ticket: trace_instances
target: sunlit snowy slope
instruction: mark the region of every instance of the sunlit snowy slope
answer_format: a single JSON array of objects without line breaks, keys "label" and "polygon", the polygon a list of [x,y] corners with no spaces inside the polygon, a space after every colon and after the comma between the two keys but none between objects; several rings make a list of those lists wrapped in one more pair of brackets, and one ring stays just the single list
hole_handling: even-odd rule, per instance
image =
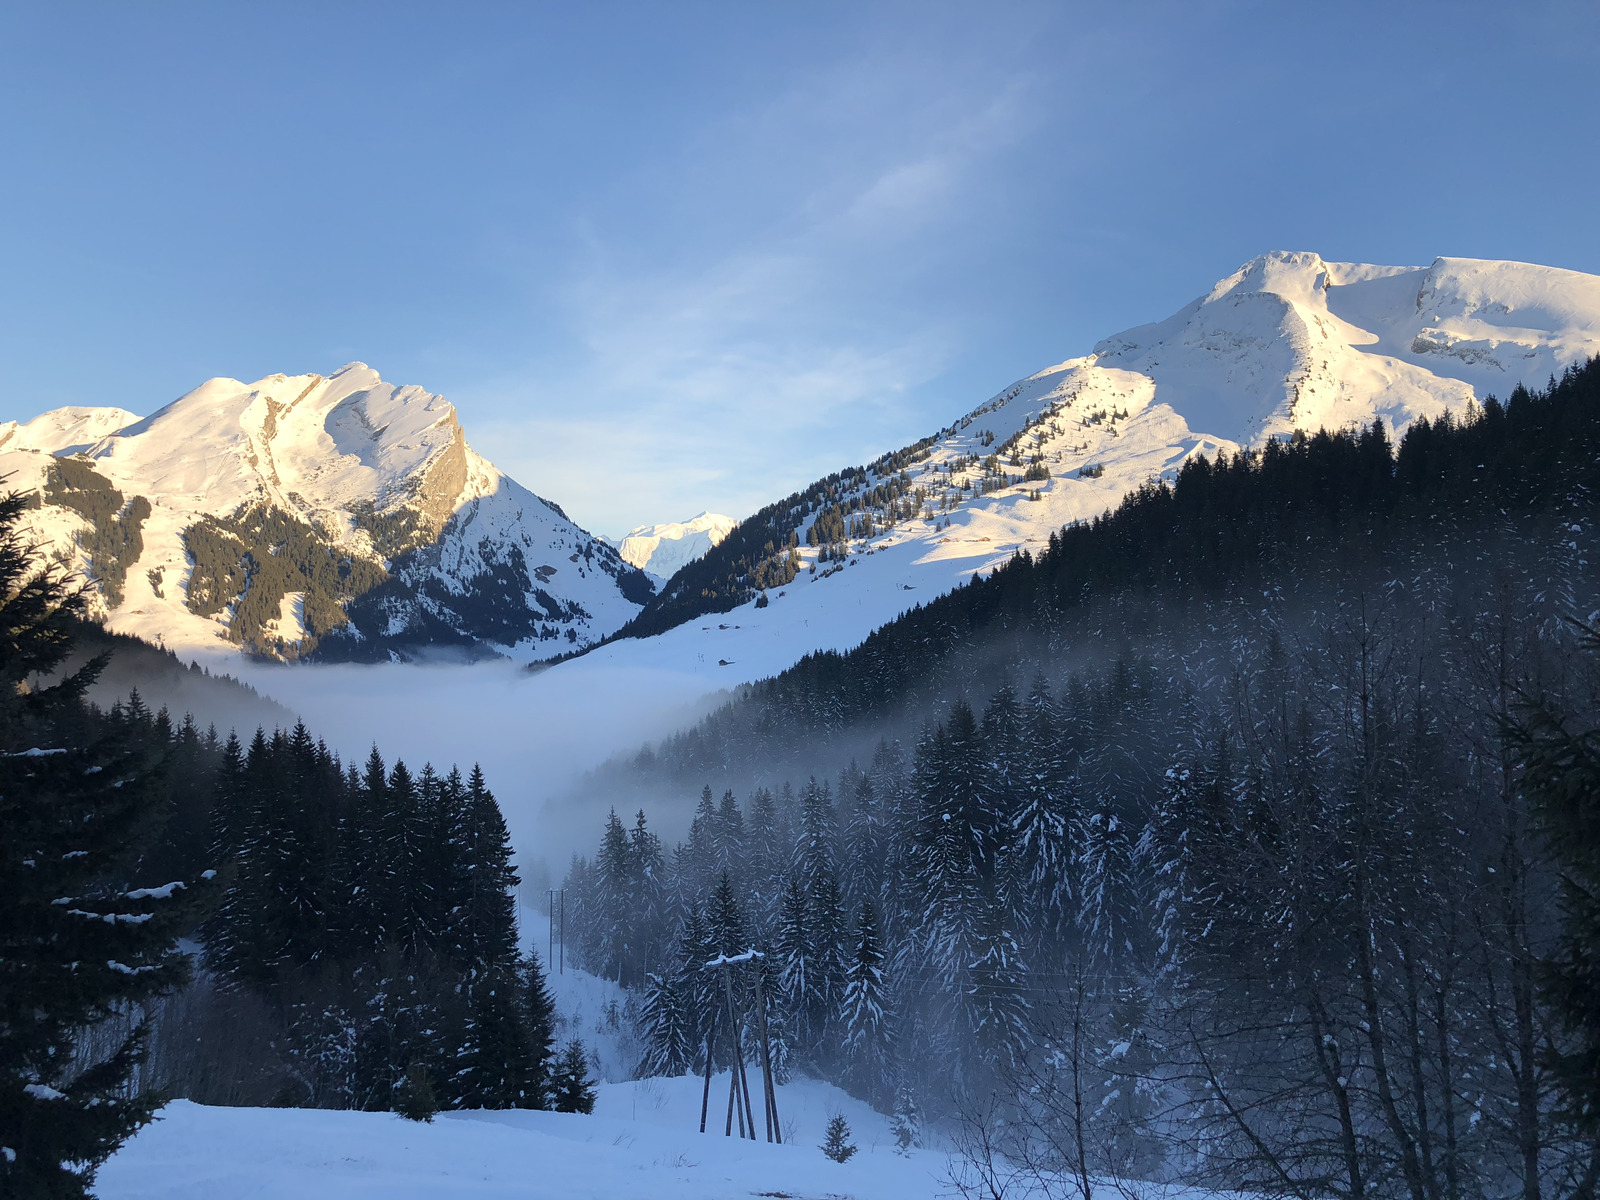
[{"label": "sunlit snowy slope", "polygon": [[68,408],[0,428],[0,474],[39,499],[32,529],[63,559],[97,580],[100,605],[112,628],[163,643],[184,655],[246,650],[277,657],[386,659],[455,649],[472,653],[505,648],[525,655],[590,643],[624,623],[650,594],[650,582],[609,546],[574,525],[559,508],[517,484],[471,450],[451,404],[416,387],[397,387],[355,362],[329,375],[273,376],[251,383],[214,378],[143,421],[121,409]]},{"label": "sunlit snowy slope", "polygon": [[[1092,350],[1017,382],[881,471],[867,470],[789,514],[802,571],[758,609],[752,597],[728,612],[706,612],[656,637],[620,640],[554,669],[571,673],[621,663],[702,674],[709,685],[731,685],[776,673],[814,649],[852,647],[879,625],[1023,550],[1042,547],[1053,529],[1100,514],[1146,480],[1172,477],[1188,457],[1251,445],[1298,430],[1339,429],[1381,418],[1396,437],[1416,419],[1464,409],[1492,394],[1505,399],[1520,382],[1533,388],[1600,349],[1600,277],[1523,263],[1442,258],[1425,268],[1328,263],[1312,253],[1271,253],[1248,263],[1170,318],[1107,338]],[[849,532],[842,542],[815,538],[813,531],[831,509]],[[901,494],[885,506],[882,495],[896,480]]]},{"label": "sunlit snowy slope", "polygon": [[732,517],[703,511],[688,521],[637,526],[616,543],[623,560],[662,579],[668,578],[685,564],[701,556],[721,542],[738,522]]},{"label": "sunlit snowy slope", "polygon": [[[1273,253],[1250,262],[1165,321],[1129,330],[1017,383],[920,444],[819,485],[739,525],[713,515],[635,530],[614,549],[472,452],[451,404],[416,387],[393,387],[359,362],[324,375],[210,381],[143,421],[119,408],[67,408],[0,427],[0,473],[37,499],[32,533],[94,579],[108,624],[196,657],[252,651],[272,657],[373,660],[503,651],[524,662],[592,644],[639,617],[658,636],[623,639],[559,670],[617,662],[703,676],[710,685],[732,684],[776,672],[815,648],[851,646],[894,615],[1045,539],[1062,524],[1095,516],[1145,480],[1172,476],[1185,460],[1304,429],[1337,428],[1382,418],[1397,435],[1410,423],[1545,379],[1600,348],[1600,277],[1520,263],[1448,259],[1413,268],[1328,263],[1310,253]],[[716,569],[734,585],[712,596],[694,573]],[[655,600],[652,582],[674,575]]]}]

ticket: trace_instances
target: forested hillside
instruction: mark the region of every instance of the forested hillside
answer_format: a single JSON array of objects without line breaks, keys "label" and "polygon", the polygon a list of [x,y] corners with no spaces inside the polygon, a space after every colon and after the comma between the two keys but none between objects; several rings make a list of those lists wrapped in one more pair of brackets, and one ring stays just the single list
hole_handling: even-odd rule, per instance
[{"label": "forested hillside", "polygon": [[[1052,531],[1098,516],[1151,479],[1174,483],[1187,464],[1330,429],[1381,422],[1397,441],[1418,422],[1466,416],[1488,396],[1539,383],[1600,351],[1600,281],[1589,275],[1520,263],[1442,258],[1423,268],[1330,262],[1311,252],[1273,251],[1245,263],[1166,319],[1124,330],[1011,384],[929,436],[864,466],[835,472],[744,520],[704,558],[688,564],[614,637],[605,662],[648,656],[690,665],[705,659],[729,667],[722,682],[750,682],[781,671],[812,650],[846,650],[909,607],[1002,563],[1020,548],[1039,555]],[[763,614],[746,611],[728,623],[692,620],[752,605],[760,597]],[[680,631],[647,650],[616,643],[618,638],[657,638],[676,627]]]},{"label": "forested hillside", "polygon": [[184,714],[203,714],[195,718],[220,729],[291,728],[296,718],[286,707],[226,673],[215,673],[193,661],[186,663],[171,651],[130,636],[113,632],[93,621],[83,621],[74,628],[73,647],[62,668],[68,672],[98,656],[107,656],[100,674],[86,692],[86,699],[106,709],[136,690],[151,709],[167,709],[173,721],[181,724]]},{"label": "forested hillside", "polygon": [[[606,640],[653,636],[702,614],[726,612],[754,598],[761,589],[785,587],[799,571],[799,559],[791,553],[800,543],[800,531],[816,513],[824,531],[833,530],[828,540],[844,542],[847,520],[872,512],[884,528],[921,512],[922,495],[914,497],[905,469],[924,460],[936,437],[929,437],[899,451],[884,455],[867,465],[836,472],[804,489],[767,506],[735,526],[719,543],[675,573],[660,593],[648,600],[642,611]],[[812,546],[818,544],[818,535],[808,528]]]},{"label": "forested hillside", "polygon": [[201,1101],[389,1109],[412,1102],[419,1087],[435,1107],[538,1107],[552,1101],[553,1019],[540,964],[519,954],[514,914],[517,879],[504,821],[482,775],[386,764],[376,746],[363,765],[343,764],[301,724],[241,738],[151,712],[136,694],[104,711],[89,706],[53,730],[58,740],[133,746],[144,763],[155,795],[136,856],[119,867],[128,886],[154,886],[215,872],[214,895],[188,932],[202,946],[200,976],[185,993],[149,1009],[151,1053],[143,1081]]},{"label": "forested hillside", "polygon": [[84,624],[87,591],[56,562],[42,557],[19,527],[28,502],[14,493],[0,500],[0,866],[0,1194],[83,1196],[99,1164],[171,1095],[211,1102],[398,1110],[422,1118],[441,1108],[558,1107],[570,1112],[591,1102],[581,1044],[555,1056],[555,1016],[539,963],[518,949],[510,837],[483,775],[386,764],[375,746],[362,769],[342,763],[301,724],[241,738],[147,706],[137,690],[103,708],[87,697],[121,654],[156,686],[261,702],[248,689]]},{"label": "forested hillside", "polygon": [[631,831],[613,814],[596,855],[571,870],[582,960],[640,990],[650,1068],[697,1069],[715,1001],[701,963],[758,947],[778,1059],[822,1072],[912,1123],[929,1107],[960,1129],[998,1187],[1011,1171],[1059,1170],[1082,1179],[1160,1178],[1299,1196],[1592,1196],[1600,1161],[1595,1134],[1600,872],[1594,855],[1600,714],[1600,596],[1593,553],[1600,468],[1600,361],[1535,394],[1520,391],[1465,418],[1415,423],[1396,449],[1382,430],[1296,437],[1216,462],[1190,461],[1173,485],[1149,485],[1101,520],[1060,531],[1047,548],[889,624],[852,653],[814,656],[668,743],[598,777],[596,791],[645,796],[708,783],[686,841],[663,847],[640,814]]}]

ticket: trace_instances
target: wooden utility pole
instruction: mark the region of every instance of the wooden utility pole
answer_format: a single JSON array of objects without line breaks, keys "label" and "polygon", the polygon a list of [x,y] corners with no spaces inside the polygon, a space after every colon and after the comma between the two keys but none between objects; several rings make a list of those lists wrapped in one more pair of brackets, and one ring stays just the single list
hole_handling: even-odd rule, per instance
[{"label": "wooden utility pole", "polygon": [[732,1136],[735,1113],[738,1117],[739,1133],[741,1140],[745,1136],[743,1107],[739,1104],[738,1085],[738,1074],[736,1070],[730,1069],[730,1087],[725,1126],[725,1136]]},{"label": "wooden utility pole", "polygon": [[[730,1094],[724,1136],[732,1136],[735,1111],[738,1115],[740,1135],[755,1140],[753,1106],[742,1048],[742,1034],[748,1018],[736,999],[731,970],[733,966],[753,965],[756,969],[755,998],[767,1141],[781,1143],[769,1038],[761,977],[762,952],[752,949],[738,955],[721,955],[703,965],[702,970],[719,970],[721,977],[733,1050],[730,1074]],[[705,1131],[710,1085],[715,1032],[720,1005],[714,1005],[711,1019],[712,1035],[708,1037],[706,1071],[703,1091],[701,1131]]]},{"label": "wooden utility pole", "polygon": [[709,1095],[713,1070],[713,1056],[718,1010],[718,1006],[713,1006],[706,1040],[704,1084],[700,1125],[700,1132],[705,1134],[708,1114]]},{"label": "wooden utility pole", "polygon": [[730,1019],[730,1028],[733,1040],[734,1052],[733,1064],[737,1075],[738,1092],[742,1093],[743,1109],[740,1122],[742,1132],[748,1125],[748,1136],[754,1141],[754,1128],[753,1115],[742,1047],[743,1020],[736,1006],[729,963],[725,960],[722,965],[721,970]]},{"label": "wooden utility pole", "polygon": [[764,1093],[764,1103],[768,1141],[782,1144],[782,1138],[779,1126],[775,1093],[775,1083],[772,1069],[766,1010],[763,989],[763,964],[759,961],[754,964],[755,970],[755,1004]]}]

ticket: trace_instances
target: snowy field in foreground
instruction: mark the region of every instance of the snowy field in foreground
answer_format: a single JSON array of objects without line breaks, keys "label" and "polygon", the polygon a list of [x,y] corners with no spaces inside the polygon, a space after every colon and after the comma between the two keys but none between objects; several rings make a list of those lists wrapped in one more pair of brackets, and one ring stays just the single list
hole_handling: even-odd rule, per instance
[{"label": "snowy field in foreground", "polygon": [[[521,1111],[441,1113],[431,1125],[410,1122],[391,1114],[312,1110],[203,1107],[183,1100],[174,1102],[103,1167],[95,1190],[102,1200],[210,1200],[222,1197],[430,1200],[449,1197],[542,1197],[605,1200],[692,1198],[699,1200],[781,1194],[809,1198],[848,1196],[861,1200],[920,1200],[950,1194],[947,1153],[925,1149],[897,1155],[887,1118],[830,1085],[800,1078],[779,1089],[779,1109],[788,1144],[780,1146],[722,1137],[729,1082],[725,1073],[712,1082],[715,1134],[697,1133],[702,1081],[691,1077],[602,1085],[593,1116]],[[844,1165],[832,1162],[818,1150],[827,1120],[838,1111],[849,1121],[858,1153]]]}]

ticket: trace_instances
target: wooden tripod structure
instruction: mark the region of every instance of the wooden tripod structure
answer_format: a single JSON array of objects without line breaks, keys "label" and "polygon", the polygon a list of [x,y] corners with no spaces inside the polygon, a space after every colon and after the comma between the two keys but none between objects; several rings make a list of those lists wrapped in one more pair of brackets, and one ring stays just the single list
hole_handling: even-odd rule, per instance
[{"label": "wooden tripod structure", "polygon": [[[753,964],[755,968],[753,998],[763,1091],[766,1141],[782,1144],[782,1136],[778,1116],[760,964],[762,952],[751,949],[739,955],[722,955],[706,963],[701,970],[720,972],[725,1005],[726,1021],[732,1044],[732,1064],[725,1136],[732,1136],[736,1117],[740,1137],[756,1138],[749,1083],[743,1051],[743,1039],[749,1016],[736,997],[732,968]],[[700,1132],[706,1131],[717,1032],[724,1005],[713,1007],[705,1049],[705,1063]]]}]

